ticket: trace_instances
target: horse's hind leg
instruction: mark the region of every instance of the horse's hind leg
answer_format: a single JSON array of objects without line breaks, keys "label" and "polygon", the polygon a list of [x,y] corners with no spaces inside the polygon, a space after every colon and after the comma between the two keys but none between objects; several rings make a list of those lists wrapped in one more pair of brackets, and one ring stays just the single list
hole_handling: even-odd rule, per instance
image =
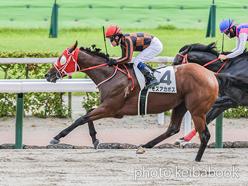
[{"label": "horse's hind leg", "polygon": [[171,136],[179,132],[180,131],[180,127],[181,125],[182,119],[187,110],[187,109],[184,102],[183,102],[172,110],[172,112],[170,124],[166,132],[156,138],[144,145],[142,145],[140,149],[137,150],[137,153],[141,153],[144,152],[144,149],[141,148],[152,148],[153,147],[162,141]]},{"label": "horse's hind leg", "polygon": [[201,144],[196,157],[195,160],[195,161],[199,162],[200,161],[205,150],[207,146],[207,144],[210,138],[210,133],[207,126],[205,120],[206,120],[205,118],[207,117],[203,116],[199,116],[193,115],[192,117],[195,124],[196,130],[198,131],[201,142]]},{"label": "horse's hind leg", "polygon": [[[217,99],[215,103],[211,109],[206,116],[206,121],[207,125],[219,116],[221,113],[230,108],[234,108],[238,107],[238,103],[227,96],[223,96],[223,97]],[[188,141],[190,141],[195,135],[197,131],[195,130],[197,129],[193,129],[189,134],[183,137],[178,139],[178,140],[173,144],[178,145],[183,142]]]}]

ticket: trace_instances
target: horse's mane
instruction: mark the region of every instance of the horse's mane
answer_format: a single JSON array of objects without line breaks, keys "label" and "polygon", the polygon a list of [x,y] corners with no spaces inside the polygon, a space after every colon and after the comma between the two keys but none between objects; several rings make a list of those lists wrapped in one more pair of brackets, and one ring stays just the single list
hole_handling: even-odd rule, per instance
[{"label": "horse's mane", "polygon": [[198,43],[187,45],[185,45],[185,46],[181,48],[179,52],[181,52],[185,50],[190,47],[191,48],[190,51],[199,51],[211,53],[217,56],[217,57],[219,56],[219,52],[217,50],[216,44],[217,43],[213,42],[208,45],[206,45]]},{"label": "horse's mane", "polygon": [[95,49],[96,45],[91,45],[91,47],[82,47],[84,46],[80,47],[80,50],[88,52],[88,53],[96,55],[101,57],[107,60],[109,60],[109,55],[99,51],[101,51],[101,49],[100,48],[96,48]]},{"label": "horse's mane", "polygon": [[[179,52],[181,52],[185,50],[190,47],[191,47],[190,51],[198,51],[211,53],[217,56],[218,58],[219,54],[219,53],[216,46],[216,42],[213,42],[208,45],[206,45],[198,43],[187,45],[185,45],[185,46],[181,48]],[[243,55],[241,56],[245,55],[248,55],[248,52],[246,48],[243,53],[239,56]],[[226,55],[232,52],[222,52]]]}]

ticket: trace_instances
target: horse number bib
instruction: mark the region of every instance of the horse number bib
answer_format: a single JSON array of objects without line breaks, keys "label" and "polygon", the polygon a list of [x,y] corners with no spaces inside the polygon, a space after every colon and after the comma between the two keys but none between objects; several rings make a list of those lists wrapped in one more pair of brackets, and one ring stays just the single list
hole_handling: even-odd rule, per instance
[{"label": "horse number bib", "polygon": [[155,71],[154,75],[160,83],[159,85],[152,87],[148,89],[149,92],[164,93],[177,93],[176,84],[174,68],[171,66],[167,66],[167,67],[159,69]]},{"label": "horse number bib", "polygon": [[[154,75],[160,83],[159,85],[153,87],[148,89],[148,92],[161,93],[177,93],[175,76],[175,72],[173,66],[166,66],[156,70],[154,73]],[[139,83],[139,84],[142,91],[145,85],[145,79],[143,75],[137,68],[138,67],[134,66],[135,73]]]}]

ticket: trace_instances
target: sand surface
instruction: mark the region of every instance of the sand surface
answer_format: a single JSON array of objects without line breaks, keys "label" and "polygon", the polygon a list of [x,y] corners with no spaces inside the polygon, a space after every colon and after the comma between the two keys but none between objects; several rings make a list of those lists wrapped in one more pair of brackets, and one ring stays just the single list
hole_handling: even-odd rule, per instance
[{"label": "sand surface", "polygon": [[127,186],[134,185],[191,185],[216,185],[220,186],[235,185],[247,185],[248,166],[247,149],[206,149],[201,163],[193,161],[195,157],[197,149],[149,149],[145,154],[137,155],[134,150],[103,150],[85,149],[77,150],[73,149],[65,150],[6,150],[2,149],[0,155],[0,185],[5,186],[19,185],[28,186],[34,186],[71,185],[75,186],[86,185],[102,185],[106,186],[127,185]]},{"label": "sand surface", "polygon": [[[62,185],[243,185],[247,184],[248,166],[247,149],[206,149],[202,159],[202,162],[198,163],[194,161],[198,149],[182,149],[147,149],[146,153],[142,155],[137,155],[134,149],[117,150],[109,149],[101,149],[97,150],[91,149],[30,149],[16,150],[0,149],[0,185],[6,186],[19,185],[27,186]],[[97,138],[103,143],[109,143],[113,142],[124,143],[128,143],[136,145],[144,144],[164,132],[168,126],[170,120],[169,116],[165,116],[165,125],[158,124],[156,115],[148,115],[144,117],[138,116],[128,116],[121,119],[102,119],[95,122],[95,126],[98,133]],[[45,119],[39,118],[33,116],[24,118],[23,137],[23,144],[28,145],[48,145],[50,140],[62,130],[72,124],[73,121],[85,113],[81,106],[81,102],[80,97],[73,97],[73,118],[60,118],[49,117]],[[247,141],[248,126],[246,117],[239,119],[224,119],[223,136],[223,141]],[[92,146],[90,137],[88,133],[88,125],[78,127],[66,137],[61,139],[61,143],[84,146]],[[0,119],[0,144],[15,142],[15,117],[10,117],[6,120]],[[184,135],[184,125],[179,133],[159,144],[176,142],[174,141]],[[212,122],[209,126],[211,134],[210,144],[215,140],[215,126]],[[199,139],[196,137],[191,141],[199,144]]]}]

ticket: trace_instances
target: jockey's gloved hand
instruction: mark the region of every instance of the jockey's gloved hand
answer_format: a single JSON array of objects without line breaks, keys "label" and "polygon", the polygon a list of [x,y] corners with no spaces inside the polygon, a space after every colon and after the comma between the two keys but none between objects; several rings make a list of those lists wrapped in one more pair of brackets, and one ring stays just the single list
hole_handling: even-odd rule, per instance
[{"label": "jockey's gloved hand", "polygon": [[117,60],[115,59],[110,58],[108,62],[106,62],[110,65],[109,66],[117,65]]},{"label": "jockey's gloved hand", "polygon": [[221,61],[222,62],[227,59],[227,56],[222,54],[218,56],[220,57],[219,58]]}]

